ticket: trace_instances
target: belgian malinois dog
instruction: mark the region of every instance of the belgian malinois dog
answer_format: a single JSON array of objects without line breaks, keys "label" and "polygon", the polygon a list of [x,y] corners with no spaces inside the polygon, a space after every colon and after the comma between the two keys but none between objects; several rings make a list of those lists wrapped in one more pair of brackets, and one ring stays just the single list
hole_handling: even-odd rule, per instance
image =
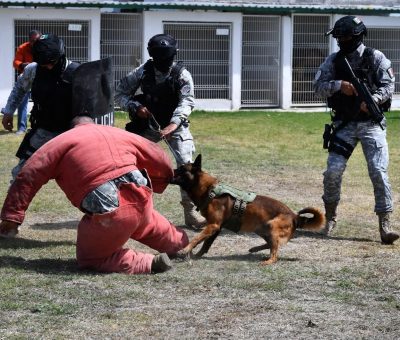
[{"label": "belgian malinois dog", "polygon": [[[238,221],[238,228],[234,231],[247,232],[254,232],[265,240],[265,244],[248,249],[251,253],[270,248],[270,258],[261,262],[261,266],[276,263],[279,246],[287,243],[292,238],[296,228],[301,228],[315,231],[321,229],[325,222],[325,218],[321,211],[312,207],[308,207],[301,210],[296,214],[288,207],[279,201],[269,197],[256,194],[254,200],[246,205]],[[174,176],[171,183],[179,185],[190,197],[207,221],[205,228],[191,240],[189,244],[179,252],[179,256],[188,257],[196,246],[204,241],[202,248],[193,257],[200,257],[207,252],[223,227],[234,213],[235,198],[228,194],[224,194],[218,197],[211,197],[209,192],[219,184],[217,179],[201,169],[201,155],[198,155],[194,162],[183,165],[174,170]],[[312,217],[302,216],[310,213]]]}]

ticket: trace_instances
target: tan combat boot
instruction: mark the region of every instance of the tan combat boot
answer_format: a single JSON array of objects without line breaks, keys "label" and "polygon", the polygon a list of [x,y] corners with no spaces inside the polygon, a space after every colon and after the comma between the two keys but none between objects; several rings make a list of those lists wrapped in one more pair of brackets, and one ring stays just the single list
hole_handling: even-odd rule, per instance
[{"label": "tan combat boot", "polygon": [[390,222],[390,213],[386,212],[388,213],[380,213],[378,214],[379,220],[379,228],[381,239],[383,244],[391,244],[398,239],[399,239],[400,235],[396,232],[392,230]]},{"label": "tan combat boot", "polygon": [[200,229],[205,226],[206,222],[206,220],[196,209],[196,207],[192,201],[187,197],[182,197],[182,201],[180,202],[183,207],[184,213],[184,222],[186,226],[191,227],[195,229]]},{"label": "tan combat boot", "polygon": [[326,221],[324,229],[322,229],[322,234],[326,236],[328,236],[331,232],[336,226],[337,222],[336,218],[337,216],[337,208],[338,204],[336,202],[332,203],[325,203],[325,213]]}]

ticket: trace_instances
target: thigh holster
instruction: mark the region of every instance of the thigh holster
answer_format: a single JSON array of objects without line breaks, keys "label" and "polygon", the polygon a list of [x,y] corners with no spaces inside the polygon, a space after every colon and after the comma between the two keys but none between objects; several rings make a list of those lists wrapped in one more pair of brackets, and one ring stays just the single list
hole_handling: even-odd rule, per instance
[{"label": "thigh holster", "polygon": [[340,155],[341,155],[347,159],[349,159],[354,149],[354,147],[350,144],[337,137],[336,133],[332,137],[331,142],[330,140],[328,151],[330,152],[334,152]]}]

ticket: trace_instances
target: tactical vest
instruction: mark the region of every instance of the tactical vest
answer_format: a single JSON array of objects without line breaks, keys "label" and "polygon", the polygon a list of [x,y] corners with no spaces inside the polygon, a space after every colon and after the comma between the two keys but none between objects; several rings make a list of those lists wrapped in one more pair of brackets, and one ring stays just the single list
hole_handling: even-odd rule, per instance
[{"label": "tactical vest", "polygon": [[150,110],[162,128],[165,128],[170,122],[172,115],[179,103],[179,95],[181,87],[179,80],[180,75],[184,67],[181,61],[172,66],[170,74],[163,83],[156,84],[154,67],[152,59],[145,62],[143,74],[141,81],[141,89],[143,93],[139,101]]},{"label": "tactical vest", "polygon": [[228,185],[219,183],[214,187],[210,188],[207,200],[203,203],[201,207],[198,207],[198,211],[205,207],[215,198],[225,195],[231,196],[234,200],[231,217],[220,226],[236,233],[240,232],[241,223],[241,219],[244,212],[248,203],[250,203],[254,201],[257,195],[254,193],[241,190]]},{"label": "tactical vest", "polygon": [[32,128],[41,128],[53,132],[62,132],[69,129],[72,116],[71,114],[72,92],[72,76],[73,72],[80,64],[73,62],[68,65],[64,72],[60,74],[48,70],[39,66],[37,68],[31,91],[34,104],[31,114],[30,120]]},{"label": "tactical vest", "polygon": [[[364,121],[369,119],[368,114],[360,111],[360,98],[356,96],[348,96],[339,91],[332,96],[328,98],[328,106],[333,109],[334,115],[333,120],[360,121]],[[353,70],[357,78],[365,82],[371,91],[371,89],[373,84],[369,84],[367,75],[372,72],[374,61],[374,49],[372,48],[366,47],[363,54],[361,62],[358,67]],[[335,69],[335,76],[334,80],[343,80],[351,82],[351,76],[346,67],[343,54],[339,51],[333,61]]]}]

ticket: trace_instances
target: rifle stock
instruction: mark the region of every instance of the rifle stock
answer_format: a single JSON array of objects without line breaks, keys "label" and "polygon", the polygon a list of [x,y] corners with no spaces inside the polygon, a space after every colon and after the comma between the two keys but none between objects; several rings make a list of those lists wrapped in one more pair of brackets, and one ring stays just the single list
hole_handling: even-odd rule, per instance
[{"label": "rifle stock", "polygon": [[351,76],[351,82],[356,89],[358,93],[362,100],[366,103],[368,110],[369,114],[374,122],[379,124],[383,131],[382,121],[384,117],[383,111],[374,100],[368,88],[365,83],[360,80],[355,74],[348,61],[346,57],[344,57],[345,65],[346,65]]}]

